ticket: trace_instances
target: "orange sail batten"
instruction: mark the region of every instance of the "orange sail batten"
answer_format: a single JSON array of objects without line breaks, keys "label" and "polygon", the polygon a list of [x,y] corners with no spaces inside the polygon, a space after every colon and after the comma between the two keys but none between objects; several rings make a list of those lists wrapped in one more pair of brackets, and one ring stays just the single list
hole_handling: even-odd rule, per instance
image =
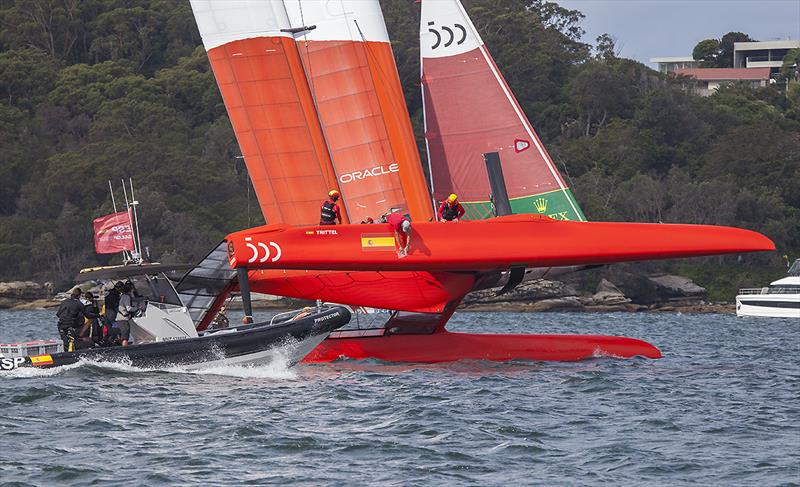
[{"label": "orange sail batten", "polygon": [[200,1],[193,0],[191,4],[221,93],[265,218],[270,223],[287,223],[295,226],[319,223],[320,205],[330,189],[339,189],[301,59],[293,36],[280,30],[291,28],[282,2],[230,2],[223,0]]}]

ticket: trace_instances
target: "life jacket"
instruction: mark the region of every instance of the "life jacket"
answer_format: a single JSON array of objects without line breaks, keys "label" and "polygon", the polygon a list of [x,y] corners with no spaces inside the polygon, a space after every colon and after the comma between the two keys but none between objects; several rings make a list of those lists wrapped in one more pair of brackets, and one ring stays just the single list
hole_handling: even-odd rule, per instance
[{"label": "life jacket", "polygon": [[442,204],[444,207],[442,211],[442,218],[446,220],[453,220],[458,217],[458,213],[459,204],[457,203],[453,205],[448,205],[446,202]]},{"label": "life jacket", "polygon": [[337,204],[331,200],[326,200],[323,204],[321,208],[321,212],[320,221],[326,223],[330,223],[335,222],[337,217],[334,208]]}]

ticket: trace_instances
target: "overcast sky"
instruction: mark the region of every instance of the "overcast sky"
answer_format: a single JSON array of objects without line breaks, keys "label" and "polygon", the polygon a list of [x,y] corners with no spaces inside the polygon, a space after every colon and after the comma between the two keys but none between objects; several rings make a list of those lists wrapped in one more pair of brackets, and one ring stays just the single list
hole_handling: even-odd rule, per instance
[{"label": "overcast sky", "polygon": [[719,38],[726,33],[733,31],[743,32],[757,40],[800,39],[800,0],[554,0],[564,7],[581,11],[585,16],[581,24],[586,32],[583,41],[594,45],[596,37],[603,33],[608,33],[617,40],[617,47],[622,57],[632,58],[649,65],[650,57],[675,56],[691,56],[693,47],[700,41],[709,38]]}]

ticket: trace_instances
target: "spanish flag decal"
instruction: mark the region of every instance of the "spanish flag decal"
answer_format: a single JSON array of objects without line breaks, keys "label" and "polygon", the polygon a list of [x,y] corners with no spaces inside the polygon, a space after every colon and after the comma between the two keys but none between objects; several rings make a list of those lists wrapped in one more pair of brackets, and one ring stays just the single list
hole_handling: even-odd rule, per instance
[{"label": "spanish flag decal", "polygon": [[52,365],[53,361],[51,355],[41,355],[37,356],[31,356],[30,358],[33,366],[37,366]]},{"label": "spanish flag decal", "polygon": [[393,235],[384,233],[385,234],[361,234],[361,243],[362,251],[395,251],[395,239]]}]

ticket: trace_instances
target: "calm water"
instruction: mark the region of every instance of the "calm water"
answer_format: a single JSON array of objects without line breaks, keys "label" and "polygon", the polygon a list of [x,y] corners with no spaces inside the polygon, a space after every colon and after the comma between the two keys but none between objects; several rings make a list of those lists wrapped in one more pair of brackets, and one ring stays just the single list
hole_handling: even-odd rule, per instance
[{"label": "calm water", "polygon": [[[61,371],[20,371],[0,377],[0,483],[77,485],[98,484],[156,485],[173,484],[255,484],[510,485],[800,485],[800,324],[794,320],[741,319],[725,315],[460,313],[451,329],[494,332],[561,332],[622,334],[647,340],[663,349],[663,360],[598,359],[579,363],[503,363],[464,362],[445,365],[396,365],[371,362],[342,362],[325,365],[245,369],[231,368],[195,372],[134,370],[123,366],[80,365]],[[56,335],[52,312],[0,312],[0,342]]]}]

